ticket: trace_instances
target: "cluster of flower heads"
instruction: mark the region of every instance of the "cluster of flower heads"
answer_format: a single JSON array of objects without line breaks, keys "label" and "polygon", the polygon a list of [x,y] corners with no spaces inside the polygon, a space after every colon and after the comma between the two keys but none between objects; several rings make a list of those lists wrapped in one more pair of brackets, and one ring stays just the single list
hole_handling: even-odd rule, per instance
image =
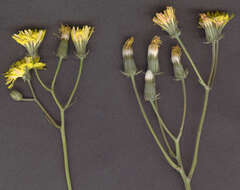
[{"label": "cluster of flower heads", "polygon": [[[18,43],[25,47],[29,55],[11,65],[9,69],[4,75],[6,79],[6,85],[8,85],[8,88],[12,88],[15,81],[19,78],[26,80],[26,76],[28,75],[30,70],[34,69],[38,69],[42,70],[46,66],[44,63],[40,62],[40,58],[37,53],[39,47],[43,40],[47,30],[41,30],[34,29],[36,30],[26,29],[28,30],[19,31],[18,34],[14,34],[12,37]],[[83,26],[82,28],[76,27],[72,28],[68,26],[61,25],[60,29],[59,29],[61,41],[64,41],[63,45],[65,45],[64,50],[66,55],[67,50],[66,45],[70,37],[70,34],[76,50],[76,55],[80,58],[86,56],[86,47],[89,40],[95,28],[88,26]],[[62,56],[61,51],[59,56]]]},{"label": "cluster of flower heads", "polygon": [[[159,49],[160,46],[162,42],[159,36],[154,36],[151,41],[151,42],[148,47],[148,55],[147,57],[148,61],[147,70],[145,76],[145,80],[144,97],[146,101],[152,101],[158,98],[158,94],[156,92],[155,77],[161,73],[160,70],[160,66],[158,57]],[[136,65],[134,59],[133,45],[134,39],[133,37],[128,38],[123,46],[122,53],[123,58],[124,74],[129,77],[133,77],[138,74]],[[176,81],[184,80],[187,76],[188,75],[188,71],[184,69],[182,64],[181,61],[181,48],[177,45],[172,47],[171,52],[171,59],[173,66],[174,76]]]},{"label": "cluster of flower heads", "polygon": [[[199,22],[200,26],[204,29],[206,34],[206,38],[208,42],[213,42],[222,38],[222,31],[225,26],[234,16],[233,14],[229,15],[228,13],[222,12],[216,11],[218,12],[213,12],[201,13],[200,16]],[[180,35],[180,31],[178,27],[178,23],[175,15],[175,11],[173,7],[167,7],[163,12],[157,13],[156,14],[153,18],[153,22],[161,27],[164,31],[168,32],[171,37],[174,38],[178,37]]]}]

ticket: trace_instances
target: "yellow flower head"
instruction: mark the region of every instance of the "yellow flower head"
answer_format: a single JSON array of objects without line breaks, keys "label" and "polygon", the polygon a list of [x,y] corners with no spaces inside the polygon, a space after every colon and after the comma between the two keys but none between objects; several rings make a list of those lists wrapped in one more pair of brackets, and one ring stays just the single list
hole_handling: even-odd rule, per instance
[{"label": "yellow flower head", "polygon": [[46,31],[47,30],[39,30],[35,29],[35,30],[28,29],[28,30],[19,31],[19,33],[18,34],[14,34],[12,37],[16,42],[20,44],[26,48],[30,56],[36,56],[37,54],[37,50],[44,38]]},{"label": "yellow flower head", "polygon": [[170,36],[175,37],[179,36],[180,34],[180,32],[177,25],[177,19],[176,21],[175,11],[173,7],[167,7],[165,8],[167,9],[160,13],[156,13],[156,14],[153,18],[153,22],[161,27],[164,31],[168,32]]},{"label": "yellow flower head", "polygon": [[159,36],[154,36],[149,46],[148,47],[148,55],[150,55],[156,57],[158,54],[158,48],[159,48],[161,43],[162,43]]},{"label": "yellow flower head", "polygon": [[59,31],[61,35],[61,39],[68,40],[69,40],[71,29],[69,26],[65,25],[62,24],[60,28],[59,27]]},{"label": "yellow flower head", "polygon": [[180,58],[182,53],[181,52],[181,48],[177,45],[175,46],[173,46],[172,49],[171,54],[171,58],[173,63],[180,63]]},{"label": "yellow flower head", "polygon": [[35,68],[36,69],[42,70],[44,69],[46,65],[44,63],[40,62],[40,57],[35,57],[34,60],[34,64],[32,58],[33,57],[24,57],[23,59],[18,61],[12,65],[11,65],[9,69],[5,74],[4,72],[4,76],[6,79],[6,85],[9,85],[8,88],[12,88],[14,84],[15,81],[19,78],[24,78],[28,72],[30,70]]},{"label": "yellow flower head", "polygon": [[73,41],[77,52],[77,56],[79,57],[83,57],[86,56],[86,47],[89,40],[91,36],[94,31],[94,27],[91,27],[86,25],[81,28],[77,27],[76,28],[74,27],[72,28],[71,33],[72,41]]},{"label": "yellow flower head", "polygon": [[200,14],[199,25],[205,30],[206,36],[208,42],[212,42],[218,40],[222,38],[222,31],[225,26],[234,16],[233,14],[231,15],[228,14],[228,13],[216,11],[217,12],[212,12],[202,13]]}]

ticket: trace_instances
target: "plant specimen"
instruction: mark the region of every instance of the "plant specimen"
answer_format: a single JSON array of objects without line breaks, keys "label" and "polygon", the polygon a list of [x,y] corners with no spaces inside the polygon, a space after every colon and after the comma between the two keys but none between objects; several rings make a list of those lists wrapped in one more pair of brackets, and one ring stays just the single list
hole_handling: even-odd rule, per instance
[{"label": "plant specimen", "polygon": [[[173,65],[174,74],[176,81],[179,81],[182,87],[184,105],[181,124],[177,135],[173,134],[168,128],[162,117],[158,108],[158,95],[156,92],[156,81],[155,79],[159,73],[158,50],[162,40],[157,36],[154,37],[148,48],[148,66],[145,76],[144,99],[149,102],[158,120],[163,141],[160,141],[160,137],[156,133],[149,120],[144,108],[135,83],[135,76],[141,71],[138,71],[134,60],[133,45],[133,37],[129,38],[125,43],[122,50],[123,62],[124,70],[123,74],[131,79],[132,86],[136,96],[141,112],[154,139],[169,165],[179,173],[183,181],[186,190],[191,190],[191,181],[197,165],[200,139],[206,114],[209,95],[212,89],[216,75],[218,62],[219,42],[223,37],[222,31],[225,26],[234,16],[223,12],[213,12],[201,13],[199,23],[200,27],[204,29],[206,37],[207,43],[212,46],[212,63],[209,76],[207,82],[203,79],[188,51],[180,38],[181,34],[175,14],[175,10],[171,7],[167,7],[163,12],[156,14],[153,19],[154,23],[160,26],[163,30],[167,32],[171,38],[177,40],[179,45],[172,47],[171,54],[171,61]],[[182,160],[180,143],[184,128],[187,108],[187,98],[185,81],[189,72],[185,68],[184,70],[181,60],[181,49],[182,49],[194,71],[200,84],[203,88],[205,92],[202,111],[198,128],[191,167],[189,172],[186,172]],[[169,139],[174,143],[174,149],[169,142]]]},{"label": "plant specimen", "polygon": [[[41,110],[45,115],[50,124],[58,130],[61,134],[62,146],[64,158],[64,163],[65,173],[68,190],[72,190],[72,187],[70,174],[68,157],[67,144],[67,139],[65,133],[65,112],[70,106],[77,89],[82,71],[84,61],[88,53],[87,54],[86,48],[89,40],[94,30],[94,27],[84,26],[82,28],[76,27],[72,28],[66,25],[61,25],[59,30],[60,36],[60,42],[57,50],[56,55],[58,59],[58,63],[50,88],[41,80],[38,70],[45,70],[46,63],[40,62],[40,58],[38,55],[38,49],[45,36],[46,30],[33,30],[29,29],[21,31],[18,33],[13,35],[12,38],[18,43],[25,47],[27,51],[27,55],[22,59],[11,65],[9,69],[4,75],[6,79],[6,84],[10,90],[11,88],[10,94],[11,98],[16,101],[27,102],[34,102],[38,105]],[[62,64],[63,60],[67,58],[68,50],[68,46],[70,34],[76,50],[76,55],[79,60],[79,68],[76,80],[72,91],[66,103],[64,104],[59,101],[56,95],[55,90],[55,83]],[[60,114],[61,121],[60,125],[47,111],[46,108],[42,105],[37,96],[34,89],[31,80],[31,78],[35,75],[39,83],[47,92],[51,94],[59,110]],[[22,93],[17,90],[13,89],[14,83],[18,78],[22,79],[28,86],[32,94],[32,98],[25,98]]]}]

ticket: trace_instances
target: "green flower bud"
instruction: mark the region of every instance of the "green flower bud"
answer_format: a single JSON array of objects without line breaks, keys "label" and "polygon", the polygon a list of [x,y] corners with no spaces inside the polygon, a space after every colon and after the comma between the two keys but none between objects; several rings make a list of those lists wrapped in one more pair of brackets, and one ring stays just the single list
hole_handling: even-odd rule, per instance
[{"label": "green flower bud", "polygon": [[173,65],[174,75],[176,80],[182,80],[186,78],[188,74],[188,72],[184,70],[184,69],[181,63],[181,50],[179,46],[178,45],[173,47],[172,46],[171,58]]},{"label": "green flower bud", "polygon": [[148,48],[148,70],[150,70],[154,73],[152,74],[159,74],[160,70],[158,56],[158,49],[161,43],[160,37],[158,36],[154,36],[151,43],[150,44]]},{"label": "green flower bud", "polygon": [[17,101],[21,101],[23,98],[22,92],[21,94],[20,92],[16,90],[12,90],[10,93],[10,97],[14,100]]},{"label": "green flower bud", "polygon": [[145,75],[145,84],[144,93],[144,97],[146,101],[154,101],[156,98],[157,97],[156,92],[156,88],[155,79],[154,75],[151,70],[148,70]]},{"label": "green flower bud", "polygon": [[128,76],[132,76],[136,75],[137,71],[137,70],[133,56],[133,50],[132,45],[134,41],[134,38],[132,37],[128,39],[125,43],[122,50],[123,61],[124,69],[124,73]]}]

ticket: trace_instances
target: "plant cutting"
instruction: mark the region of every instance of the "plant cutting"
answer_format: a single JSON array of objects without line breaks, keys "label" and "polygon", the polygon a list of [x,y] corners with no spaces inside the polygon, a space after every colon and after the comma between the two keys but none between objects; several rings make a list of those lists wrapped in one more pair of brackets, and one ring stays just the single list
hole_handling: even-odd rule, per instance
[{"label": "plant cutting", "polygon": [[[13,100],[20,102],[29,102],[36,103],[45,116],[49,123],[51,125],[57,129],[61,135],[62,146],[64,162],[65,174],[67,186],[68,190],[72,190],[72,186],[69,166],[67,144],[67,140],[65,132],[65,113],[70,107],[73,99],[78,87],[79,82],[83,68],[84,61],[88,54],[87,50],[86,50],[88,42],[95,28],[87,26],[79,27],[70,27],[66,25],[61,25],[59,32],[59,36],[60,42],[57,50],[56,55],[58,59],[58,64],[52,81],[50,86],[46,85],[41,79],[39,74],[39,70],[45,70],[46,64],[40,61],[40,58],[38,54],[38,49],[44,38],[46,31],[42,29],[38,30],[27,29],[19,32],[11,37],[15,40],[15,41],[27,49],[27,54],[25,57],[11,65],[8,71],[4,73],[6,80],[6,84],[10,90],[10,95]],[[55,92],[55,84],[62,64],[67,58],[68,51],[68,47],[70,35],[74,44],[76,52],[76,56],[78,60],[79,68],[77,76],[73,89],[65,103],[60,102]],[[51,95],[57,106],[59,110],[61,120],[59,124],[52,115],[50,115],[45,107],[41,103],[35,91],[31,79],[34,77],[36,77],[39,83],[43,88],[47,92]],[[22,79],[27,85],[31,91],[32,97],[26,97],[18,90],[14,89],[16,79]]]},{"label": "plant cutting", "polygon": [[[199,25],[205,32],[207,44],[212,46],[212,56],[210,72],[207,80],[203,78],[195,63],[191,57],[181,38],[181,31],[178,26],[178,22],[176,18],[174,7],[168,7],[163,12],[157,13],[153,18],[153,22],[161,27],[165,31],[167,32],[172,40],[176,40],[178,44],[171,49],[171,60],[173,68],[175,80],[179,82],[182,88],[183,100],[183,111],[178,134],[173,133],[169,130],[168,126],[161,115],[158,105],[158,96],[156,86],[156,79],[159,75],[160,69],[158,58],[158,53],[161,41],[159,36],[154,36],[148,48],[148,63],[147,70],[145,74],[145,87],[143,92],[145,101],[149,102],[158,121],[161,134],[162,137],[158,136],[144,108],[141,97],[138,91],[135,80],[136,75],[140,73],[135,64],[133,46],[134,38],[132,37],[127,40],[124,45],[122,51],[124,69],[123,74],[131,80],[132,87],[135,93],[138,104],[141,112],[149,130],[159,148],[167,162],[181,177],[185,187],[185,190],[191,190],[191,182],[197,166],[200,141],[201,136],[207,111],[208,102],[210,93],[213,89],[214,82],[216,77],[218,63],[219,43],[223,38],[223,30],[226,25],[234,16],[227,13],[218,11],[214,12],[200,13]],[[187,80],[188,70],[184,68],[181,60],[182,50],[187,58],[194,72],[199,83],[202,87],[204,91],[203,105],[199,121],[192,161],[189,172],[184,167],[181,152],[181,147],[180,145],[184,129],[187,112],[187,96],[185,80]]]}]

